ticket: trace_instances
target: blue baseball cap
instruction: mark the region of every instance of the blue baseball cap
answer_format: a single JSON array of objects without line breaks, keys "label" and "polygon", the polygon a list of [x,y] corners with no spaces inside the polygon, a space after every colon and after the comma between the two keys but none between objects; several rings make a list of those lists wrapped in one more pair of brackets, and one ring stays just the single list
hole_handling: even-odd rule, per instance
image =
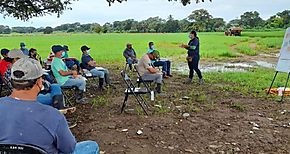
[{"label": "blue baseball cap", "polygon": [[20,45],[20,47],[26,46],[24,42],[21,42]]},{"label": "blue baseball cap", "polygon": [[56,52],[64,51],[64,48],[60,45],[53,45],[52,48],[53,53],[58,53]]},{"label": "blue baseball cap", "polygon": [[9,52],[9,50],[5,48],[3,49],[1,49],[1,55],[7,55]]}]

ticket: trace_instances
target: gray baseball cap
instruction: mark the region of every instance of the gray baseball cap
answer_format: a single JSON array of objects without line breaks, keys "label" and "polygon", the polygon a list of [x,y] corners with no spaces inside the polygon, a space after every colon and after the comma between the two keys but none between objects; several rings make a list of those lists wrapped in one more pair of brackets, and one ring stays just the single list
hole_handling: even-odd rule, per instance
[{"label": "gray baseball cap", "polygon": [[39,61],[29,58],[22,58],[18,60],[12,65],[11,72],[11,78],[15,80],[19,80],[22,81],[27,80],[31,80],[36,79],[42,76],[44,72],[43,73],[42,67],[39,62]]},{"label": "gray baseball cap", "polygon": [[8,56],[10,58],[24,58],[29,56],[24,55],[22,51],[19,49],[13,49],[9,51]]}]

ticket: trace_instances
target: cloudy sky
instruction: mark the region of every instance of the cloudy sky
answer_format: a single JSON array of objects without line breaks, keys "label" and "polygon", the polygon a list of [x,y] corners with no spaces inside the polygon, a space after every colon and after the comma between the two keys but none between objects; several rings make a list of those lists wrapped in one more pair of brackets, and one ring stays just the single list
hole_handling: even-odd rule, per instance
[{"label": "cloudy sky", "polygon": [[132,19],[139,21],[152,17],[158,16],[165,19],[171,14],[176,19],[181,19],[185,18],[194,10],[203,8],[208,10],[211,15],[224,18],[227,22],[238,17],[246,11],[258,11],[264,20],[277,13],[290,8],[290,0],[213,0],[213,2],[206,2],[197,4],[193,3],[187,6],[183,6],[180,2],[169,2],[166,0],[127,0],[127,2],[119,3],[114,3],[110,8],[105,0],[80,0],[73,3],[72,10],[67,10],[58,18],[54,15],[50,15],[43,17],[34,18],[26,22],[24,22],[8,17],[3,18],[3,16],[0,17],[0,25],[7,25],[11,27],[16,26],[30,26],[39,27],[50,26],[54,27],[61,24],[78,22],[83,23],[91,23],[95,22],[103,24],[106,22],[111,22],[119,20]]}]

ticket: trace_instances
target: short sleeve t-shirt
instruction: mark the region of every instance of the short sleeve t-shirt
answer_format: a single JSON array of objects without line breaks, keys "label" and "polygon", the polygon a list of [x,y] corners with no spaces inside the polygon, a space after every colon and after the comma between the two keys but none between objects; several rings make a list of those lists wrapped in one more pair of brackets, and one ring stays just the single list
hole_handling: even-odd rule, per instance
[{"label": "short sleeve t-shirt", "polygon": [[48,153],[71,153],[75,150],[76,141],[69,128],[66,120],[64,116],[57,110],[49,106],[41,104],[36,101],[30,101],[20,100],[9,97],[0,98],[0,121],[1,125],[0,130],[0,143],[4,143],[27,144],[36,145],[44,150]]},{"label": "short sleeve t-shirt", "polygon": [[0,60],[0,73],[1,77],[3,77],[8,68],[8,66],[12,63],[10,62],[9,62],[4,59],[2,60]]},{"label": "short sleeve t-shirt", "polygon": [[52,62],[51,64],[51,68],[54,76],[55,76],[56,79],[58,84],[63,85],[68,79],[69,81],[70,76],[62,76],[59,72],[60,70],[64,71],[68,71],[68,69],[64,62],[62,61],[63,60],[57,57],[55,57]]},{"label": "short sleeve t-shirt", "polygon": [[93,59],[90,55],[86,54],[83,54],[81,60],[82,60],[82,64],[85,69],[90,70],[94,69],[96,67],[93,66],[89,66],[88,62],[89,63],[91,61],[93,61]]},{"label": "short sleeve t-shirt", "polygon": [[149,54],[144,54],[146,55],[143,55],[139,62],[137,66],[138,72],[139,72],[141,76],[145,74],[146,73],[150,73],[148,70],[148,68],[153,68],[151,61],[148,55]]},{"label": "short sleeve t-shirt", "polygon": [[20,48],[20,49],[23,53],[23,54],[28,56],[29,54],[29,52],[27,48]]}]

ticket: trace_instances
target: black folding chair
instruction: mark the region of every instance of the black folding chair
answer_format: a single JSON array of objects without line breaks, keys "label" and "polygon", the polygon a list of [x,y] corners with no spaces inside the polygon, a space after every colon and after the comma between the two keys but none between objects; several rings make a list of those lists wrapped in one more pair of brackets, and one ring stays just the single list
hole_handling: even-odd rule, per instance
[{"label": "black folding chair", "polygon": [[36,146],[32,145],[16,144],[0,144],[0,154],[47,154],[47,152],[46,152],[42,149]]},{"label": "black folding chair", "polygon": [[124,93],[125,95],[125,97],[122,105],[121,112],[122,113],[127,103],[129,95],[133,95],[138,103],[141,107],[147,116],[148,114],[146,110],[147,108],[149,111],[149,108],[145,101],[141,95],[150,93],[147,88],[136,88],[132,82],[130,78],[125,72],[126,71],[121,71],[121,75],[123,79],[126,84],[127,88],[126,88]]},{"label": "black folding chair", "polygon": [[[65,104],[66,104],[72,107],[76,101],[77,97],[78,87],[74,86],[61,86],[61,90],[65,100]],[[56,83],[57,83],[56,79],[53,73],[54,72],[51,72],[51,76],[55,82]]]},{"label": "black folding chair", "polygon": [[2,91],[4,86],[5,86],[1,75],[0,73],[0,97],[2,97]]},{"label": "black folding chair", "polygon": [[61,86],[63,97],[64,95],[65,103],[68,104],[70,106],[74,106],[74,104],[76,101],[77,97],[78,87],[74,86]]},{"label": "black folding chair", "polygon": [[3,90],[7,90],[5,91],[9,93],[6,95],[10,95],[8,94],[12,93],[12,86],[10,81],[5,77],[2,78],[2,76],[0,73],[0,97],[2,97],[2,94]]},{"label": "black folding chair", "polygon": [[134,65],[134,69],[136,70],[137,74],[137,84],[139,88],[141,84],[141,83],[150,91],[151,91],[149,87],[150,87],[151,83],[155,82],[152,80],[143,80],[138,70],[136,65]]},{"label": "black folding chair", "polygon": [[89,70],[85,69],[83,63],[80,63],[80,66],[83,71],[84,72],[82,76],[89,80],[89,79],[94,80],[92,81],[97,83],[97,80],[96,79],[100,77],[94,76],[92,75]]}]

